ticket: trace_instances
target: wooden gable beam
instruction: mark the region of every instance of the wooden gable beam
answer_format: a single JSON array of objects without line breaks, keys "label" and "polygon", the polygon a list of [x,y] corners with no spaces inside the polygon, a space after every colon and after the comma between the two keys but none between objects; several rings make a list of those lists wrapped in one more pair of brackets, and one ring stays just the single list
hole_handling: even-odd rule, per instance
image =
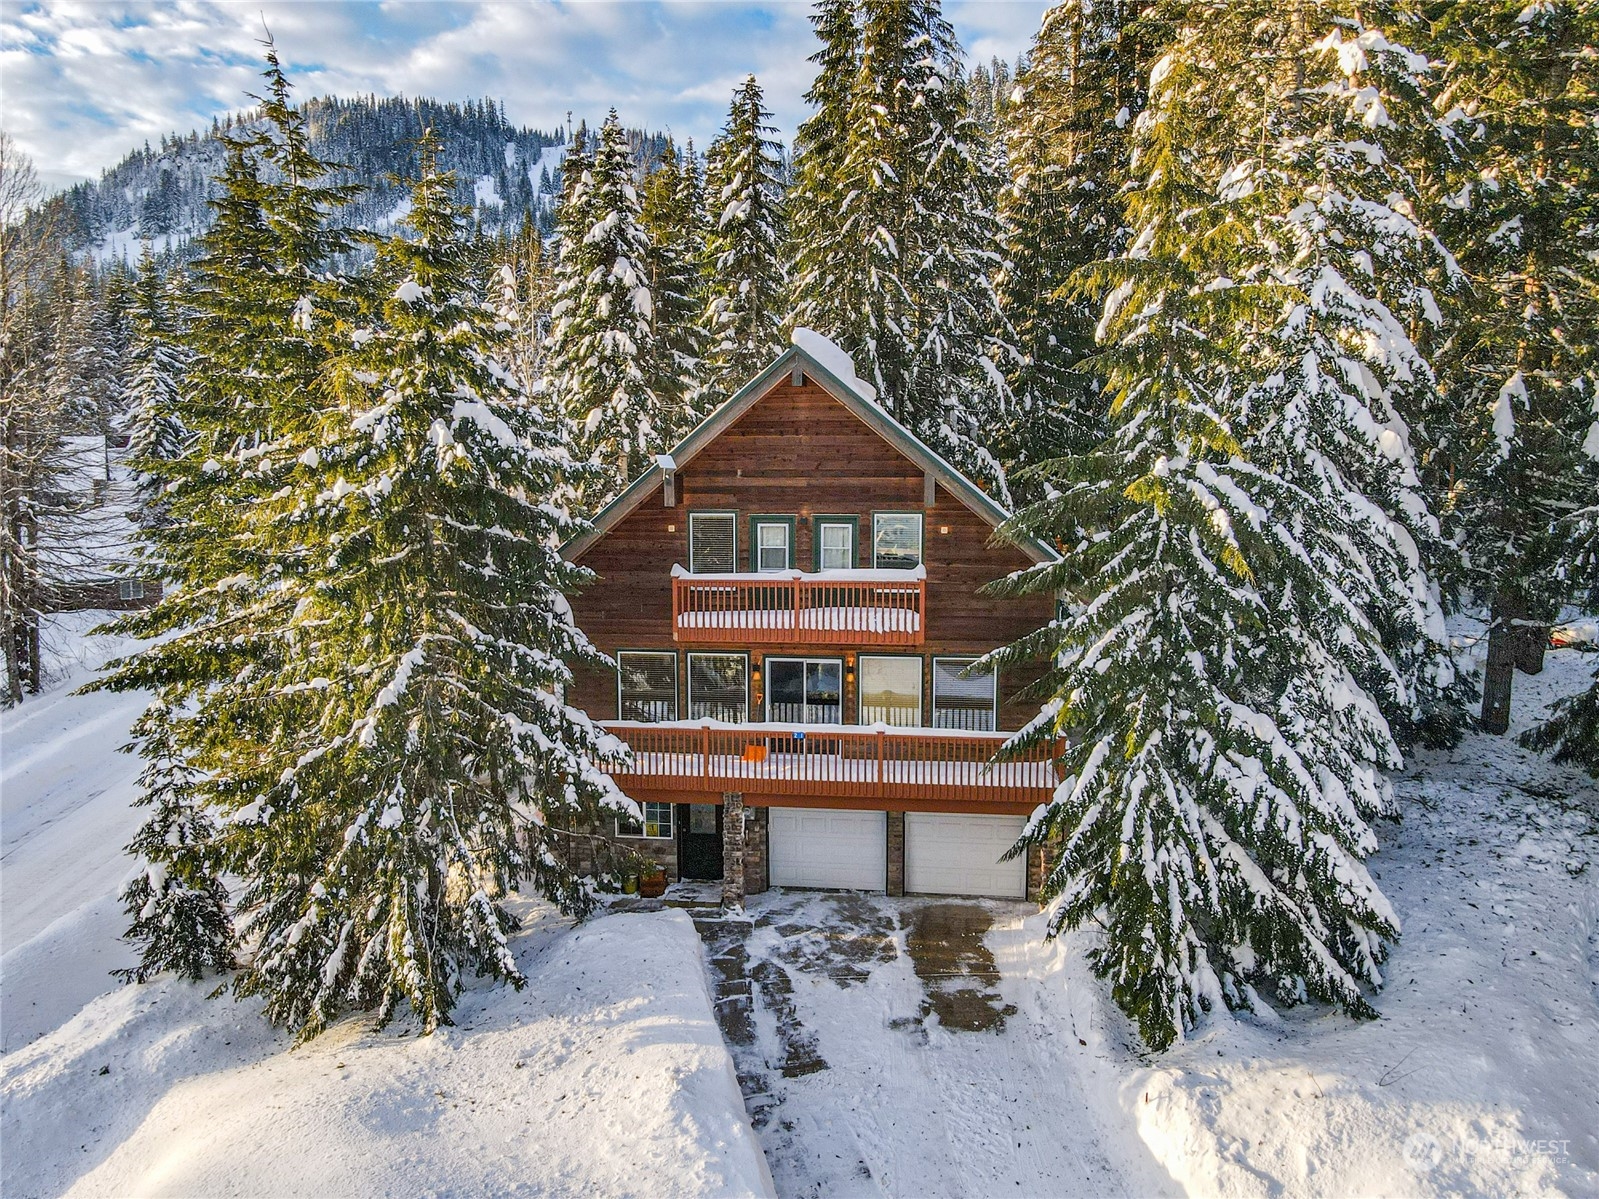
[{"label": "wooden gable beam", "polygon": [[924,507],[930,508],[935,505],[936,482],[935,475],[929,471],[924,473],[924,490],[923,499]]}]

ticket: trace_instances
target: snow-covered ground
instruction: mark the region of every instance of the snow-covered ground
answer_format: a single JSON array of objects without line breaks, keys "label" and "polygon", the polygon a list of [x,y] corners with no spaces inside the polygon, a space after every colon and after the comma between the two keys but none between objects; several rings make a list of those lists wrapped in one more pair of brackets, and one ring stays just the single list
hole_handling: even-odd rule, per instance
[{"label": "snow-covered ground", "polygon": [[[82,634],[99,617],[80,613],[53,622],[59,683],[0,720],[0,1191],[10,1194],[738,1194],[833,1195],[1478,1195],[1599,1194],[1599,786],[1503,739],[1472,734],[1455,752],[1417,755],[1399,781],[1402,822],[1382,825],[1374,870],[1405,923],[1371,1024],[1316,1008],[1243,1017],[1218,1012],[1191,1040],[1159,1058],[1144,1054],[1084,961],[1089,932],[1043,942],[1042,917],[1017,904],[775,892],[752,900],[745,921],[698,913],[708,955],[681,912],[611,914],[577,929],[533,902],[516,952],[534,983],[522,993],[482,984],[463,997],[458,1026],[426,1039],[352,1019],[297,1050],[256,1009],[173,981],[116,988],[106,971],[129,960],[115,895],[130,867],[120,851],[133,832],[136,758],[117,752],[144,697],[67,694],[122,645]],[[1515,679],[1518,730],[1551,698],[1586,685],[1592,654],[1554,650],[1542,677]]]},{"label": "snow-covered ground", "polygon": [[1317,1009],[1216,1020],[1201,1035],[1144,1068],[1128,1072],[1117,1048],[1119,1020],[1106,1018],[1081,965],[1081,937],[1055,947],[1047,969],[1064,985],[1049,988],[1047,999],[1096,1032],[1086,1053],[1109,1059],[1088,1074],[1100,1097],[1133,1116],[1144,1144],[1190,1195],[1599,1195],[1599,784],[1515,746],[1513,735],[1537,721],[1543,703],[1586,686],[1595,658],[1570,649],[1551,651],[1542,676],[1516,676],[1511,737],[1470,734],[1455,751],[1415,755],[1397,786],[1402,822],[1382,825],[1372,870],[1403,920],[1403,937],[1386,966],[1387,988],[1374,1000],[1382,1019],[1363,1024]]},{"label": "snow-covered ground", "polygon": [[69,694],[106,658],[126,647],[111,639],[82,637],[100,614],[74,614],[51,621],[58,682],[47,694],[0,716],[0,827],[5,855],[0,865],[0,990],[5,1054],[0,1059],[0,1193],[7,1195],[767,1195],[772,1187],[716,1026],[694,927],[679,913],[616,915],[575,928],[544,904],[520,903],[528,927],[512,944],[531,985],[521,993],[484,983],[463,996],[454,1027],[420,1038],[400,1026],[377,1032],[355,1017],[299,1050],[261,1018],[259,1002],[205,998],[210,988],[170,980],[119,988],[106,972],[132,960],[117,938],[126,922],[115,897],[131,866],[121,852],[135,828],[135,758],[118,752],[146,697]]}]

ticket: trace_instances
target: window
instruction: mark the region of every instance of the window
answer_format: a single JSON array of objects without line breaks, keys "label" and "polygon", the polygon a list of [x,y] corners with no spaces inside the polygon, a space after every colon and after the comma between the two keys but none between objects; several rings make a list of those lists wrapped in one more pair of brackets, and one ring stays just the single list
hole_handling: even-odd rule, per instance
[{"label": "window", "polygon": [[678,719],[677,656],[674,652],[652,652],[622,651],[617,654],[619,682],[619,719],[646,722],[668,721]]},{"label": "window", "polygon": [[815,557],[815,569],[822,571],[854,569],[856,565],[856,518],[816,517],[814,523]]},{"label": "window", "polygon": [[144,584],[142,579],[126,579],[119,582],[119,595],[122,600],[141,600],[144,596]]},{"label": "window", "polygon": [[919,513],[878,513],[873,516],[873,563],[875,569],[910,569],[922,564],[923,516]]},{"label": "window", "polygon": [[793,565],[792,550],[794,538],[794,517],[753,517],[751,521],[751,534],[752,554],[751,569],[758,572],[774,572],[791,570]]},{"label": "window", "polygon": [[673,835],[673,805],[669,803],[650,803],[641,804],[644,818],[642,823],[624,816],[618,816],[616,820],[616,830],[618,836],[642,837],[654,839],[670,839]]},{"label": "window", "polygon": [[867,725],[880,723],[891,726],[919,726],[922,722],[922,659],[914,657],[862,655],[859,659],[859,686],[860,724]]},{"label": "window", "polygon": [[992,669],[962,677],[963,673],[975,662],[975,658],[935,658],[933,668],[933,695],[934,727],[975,731],[994,731],[996,727],[996,680]]},{"label": "window", "polygon": [[732,573],[737,571],[736,514],[731,512],[697,512],[689,514],[689,543],[690,571],[697,574],[710,573]]},{"label": "window", "polygon": [[708,719],[744,724],[748,718],[748,657],[741,653],[689,653],[688,658],[689,719]]},{"label": "window", "polygon": [[781,659],[767,658],[767,688],[768,720],[788,723],[815,724],[839,724],[843,722],[842,687],[842,659]]}]

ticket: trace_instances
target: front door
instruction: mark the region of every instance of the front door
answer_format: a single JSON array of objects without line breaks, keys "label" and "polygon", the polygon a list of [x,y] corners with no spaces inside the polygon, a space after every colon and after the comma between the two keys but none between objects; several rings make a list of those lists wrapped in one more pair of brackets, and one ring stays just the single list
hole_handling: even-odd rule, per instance
[{"label": "front door", "polygon": [[843,671],[840,659],[782,659],[768,658],[767,663],[767,719],[774,722],[801,724],[838,724],[843,722]]},{"label": "front door", "polygon": [[718,804],[679,804],[677,811],[679,821],[679,876],[685,879],[706,880],[719,880],[723,878],[722,806]]}]

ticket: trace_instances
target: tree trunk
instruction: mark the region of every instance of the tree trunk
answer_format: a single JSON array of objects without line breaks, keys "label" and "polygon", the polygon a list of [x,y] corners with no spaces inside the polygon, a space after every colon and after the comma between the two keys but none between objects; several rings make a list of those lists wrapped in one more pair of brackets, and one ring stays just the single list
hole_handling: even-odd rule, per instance
[{"label": "tree trunk", "polygon": [[1480,721],[1483,731],[1502,736],[1508,729],[1511,698],[1514,672],[1524,653],[1525,630],[1518,622],[1524,614],[1522,603],[1500,596],[1493,605],[1485,669]]}]

